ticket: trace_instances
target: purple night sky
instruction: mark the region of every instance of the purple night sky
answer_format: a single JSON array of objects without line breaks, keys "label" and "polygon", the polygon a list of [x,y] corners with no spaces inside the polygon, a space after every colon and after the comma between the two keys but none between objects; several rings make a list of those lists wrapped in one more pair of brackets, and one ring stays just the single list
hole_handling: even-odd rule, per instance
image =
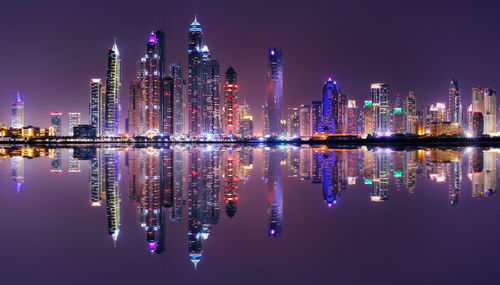
[{"label": "purple night sky", "polygon": [[446,101],[448,85],[452,72],[459,82],[462,92],[464,111],[470,102],[471,88],[477,84],[499,88],[500,38],[497,28],[500,24],[497,12],[500,5],[497,1],[401,1],[392,0],[371,1],[228,1],[151,1],[21,1],[6,1],[0,10],[1,40],[0,97],[4,103],[0,113],[0,122],[10,125],[10,105],[19,89],[25,101],[25,124],[44,126],[49,125],[49,111],[81,112],[83,123],[88,121],[89,80],[95,77],[105,78],[106,52],[116,36],[122,59],[122,120],[126,117],[128,84],[135,77],[137,60],[143,55],[148,35],[153,27],[166,32],[166,63],[181,61],[186,69],[187,55],[187,30],[196,13],[203,29],[205,42],[221,65],[221,76],[230,65],[236,70],[241,88],[240,96],[248,100],[254,116],[256,131],[260,130],[261,107],[265,97],[267,48],[275,46],[283,49],[284,81],[284,107],[306,104],[321,98],[322,85],[328,76],[334,77],[348,97],[359,100],[368,99],[370,82],[383,81],[391,86],[391,104],[397,91],[406,96],[409,91],[415,91],[418,104]]}]

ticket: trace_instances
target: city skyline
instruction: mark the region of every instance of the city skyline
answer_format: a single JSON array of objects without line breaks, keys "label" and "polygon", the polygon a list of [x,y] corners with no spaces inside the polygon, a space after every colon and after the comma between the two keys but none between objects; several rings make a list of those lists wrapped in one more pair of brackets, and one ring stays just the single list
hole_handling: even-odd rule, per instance
[{"label": "city skyline", "polygon": [[[184,11],[167,22],[161,14],[153,27],[164,28],[167,35],[166,46],[168,62],[181,61],[185,67],[186,55],[180,51],[185,41],[185,28],[196,13],[207,30],[207,42],[216,58],[221,62],[221,71],[232,65],[238,72],[241,89],[239,97],[250,98],[246,101],[251,107],[257,131],[261,127],[259,107],[265,96],[265,74],[261,74],[266,65],[265,51],[271,46],[279,46],[284,52],[284,108],[308,104],[312,100],[318,100],[324,80],[330,75],[339,82],[341,88],[348,96],[360,102],[366,98],[369,83],[384,81],[391,86],[391,102],[397,92],[404,94],[410,91],[415,91],[417,102],[429,104],[431,99],[438,97],[444,102],[447,95],[447,87],[444,83],[453,74],[460,82],[463,111],[470,102],[471,88],[479,83],[483,86],[496,87],[496,74],[484,71],[473,73],[469,72],[475,64],[480,64],[482,60],[475,60],[473,65],[470,58],[495,60],[494,49],[487,48],[485,52],[464,49],[457,46],[445,47],[439,44],[433,50],[425,49],[420,52],[415,51],[405,62],[413,61],[427,51],[430,56],[423,64],[436,64],[444,60],[436,61],[438,55],[450,59],[446,64],[439,64],[431,73],[431,79],[421,75],[425,69],[419,64],[413,65],[419,76],[413,76],[412,71],[405,68],[397,68],[399,64],[390,58],[382,65],[376,66],[379,73],[368,74],[376,68],[372,63],[387,56],[384,52],[376,48],[380,55],[367,58],[367,52],[356,52],[356,56],[366,59],[363,66],[367,66],[368,72],[353,76],[353,67],[347,67],[340,57],[353,52],[345,50],[353,46],[347,37],[348,30],[352,36],[365,35],[348,24],[345,31],[340,31],[344,41],[332,55],[339,63],[333,65],[315,58],[307,51],[312,49],[317,42],[313,40],[310,47],[304,47],[301,40],[306,35],[301,33],[293,39],[287,34],[263,33],[262,37],[266,43],[253,46],[248,51],[248,58],[239,58],[222,46],[223,41],[219,40],[223,31],[231,26],[221,26],[220,30],[216,21],[218,13],[214,11],[215,6],[198,11]],[[35,104],[26,106],[26,125],[38,121],[48,123],[47,113],[57,110],[68,112],[82,112],[82,121],[86,121],[88,114],[83,106],[88,98],[87,86],[89,78],[104,78],[102,49],[109,47],[111,41],[116,35],[119,46],[129,50],[123,58],[124,74],[121,91],[122,111],[127,108],[125,97],[127,84],[135,73],[135,61],[144,51],[130,54],[131,50],[140,51],[142,39],[151,31],[151,24],[146,27],[133,29],[134,37],[117,32],[123,28],[114,27],[114,32],[104,25],[99,26],[107,30],[101,34],[97,32],[91,33],[101,47],[86,50],[80,54],[90,62],[94,62],[94,68],[88,69],[85,64],[81,70],[86,70],[84,80],[70,72],[65,73],[65,81],[57,91],[46,96],[48,88],[43,88],[45,83],[34,79],[33,83],[37,82],[36,93],[30,84],[17,84],[15,73],[4,76],[13,86],[2,86],[1,99],[11,98],[18,88],[25,100]],[[492,26],[483,21],[472,23],[471,19],[461,20],[459,27],[470,24],[472,29],[481,33],[490,33]],[[322,15],[321,11],[315,10],[308,17],[307,27],[323,29],[327,27],[337,30],[333,25],[323,25],[322,17],[312,20],[311,15]],[[435,14],[445,4],[441,4],[434,10],[430,9],[424,4],[415,4],[412,8],[423,13],[439,24]],[[298,80],[298,67],[306,58],[315,68],[308,74],[302,74],[303,78]],[[278,7],[272,4],[263,20],[253,23],[255,27],[262,28],[271,21],[270,13]],[[433,40],[439,34],[443,39],[437,38],[438,44],[447,39],[458,41],[458,29],[450,35],[431,33]],[[426,28],[415,26],[403,21],[402,25],[415,32],[423,39],[422,32]],[[450,7],[460,15],[472,7],[458,6]],[[451,63],[451,56],[456,54],[469,55],[456,63]],[[398,28],[377,23],[376,26],[390,33]],[[232,42],[236,45],[246,43],[239,33]],[[393,72],[388,73],[388,69],[401,70],[406,76],[395,76]],[[54,57],[56,64],[64,58],[66,54],[62,53]],[[287,17],[299,13],[296,9],[289,9]],[[402,44],[402,39],[392,38],[389,42]],[[67,42],[72,46],[82,41],[76,37],[74,42]],[[1,117],[0,122],[7,124],[10,118]],[[391,48],[392,52],[400,55],[404,49],[398,50]],[[234,27],[242,27],[238,21],[233,23]],[[443,25],[438,25],[438,31],[443,32]],[[266,26],[273,29],[282,24]],[[346,3],[349,13],[355,13]],[[80,90],[76,92],[68,92],[68,89]],[[363,9],[374,8],[367,4]],[[51,36],[52,32],[47,30],[47,36]],[[38,54],[33,51],[28,57]],[[41,101],[42,97],[51,104]],[[79,27],[78,31],[83,32],[84,28]],[[68,35],[59,33],[63,38]],[[249,31],[243,27],[241,31]],[[424,39],[421,44],[427,44]],[[122,114],[121,126],[124,119]],[[427,82],[423,86],[420,82]]]}]

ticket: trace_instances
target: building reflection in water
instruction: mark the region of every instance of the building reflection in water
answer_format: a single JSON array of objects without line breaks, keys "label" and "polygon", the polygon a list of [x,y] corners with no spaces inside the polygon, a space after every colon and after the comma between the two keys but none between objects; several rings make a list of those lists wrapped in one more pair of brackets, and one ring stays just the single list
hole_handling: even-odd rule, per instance
[{"label": "building reflection in water", "polygon": [[[497,150],[474,148],[450,149],[424,148],[409,150],[374,148],[335,149],[322,146],[304,146],[256,147],[239,145],[227,146],[172,145],[167,147],[121,148],[74,147],[68,153],[68,172],[80,172],[83,160],[88,161],[89,169],[90,206],[98,208],[104,205],[106,212],[106,230],[116,245],[120,230],[120,181],[119,156],[123,153],[128,179],[128,199],[137,208],[137,220],[144,231],[144,247],[152,254],[158,255],[165,252],[168,221],[180,223],[187,212],[187,246],[189,259],[196,268],[204,254],[204,246],[207,241],[214,238],[212,233],[221,218],[221,209],[227,218],[236,220],[244,186],[251,177],[254,161],[254,151],[262,155],[262,179],[266,190],[268,207],[267,220],[267,237],[277,237],[282,234],[284,205],[283,172],[288,180],[314,185],[321,193],[314,194],[322,199],[327,207],[332,207],[339,202],[343,192],[361,181],[360,187],[367,189],[367,198],[374,202],[389,201],[391,184],[397,192],[403,190],[414,193],[419,179],[442,185],[441,189],[448,189],[449,204],[456,207],[462,197],[462,164],[466,162],[467,176],[471,184],[471,196],[476,199],[493,196],[496,192],[497,182]],[[62,149],[43,147],[0,148],[0,158],[11,158],[11,178],[16,190],[20,191],[25,180],[24,173],[25,159],[46,156],[50,157],[50,173],[62,172]]]}]

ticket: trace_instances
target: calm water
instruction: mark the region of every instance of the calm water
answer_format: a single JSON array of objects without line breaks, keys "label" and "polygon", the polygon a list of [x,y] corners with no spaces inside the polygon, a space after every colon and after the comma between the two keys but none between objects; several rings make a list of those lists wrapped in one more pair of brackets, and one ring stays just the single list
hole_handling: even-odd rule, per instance
[{"label": "calm water", "polygon": [[201,146],[176,145],[162,148],[2,148],[0,164],[0,226],[0,276],[1,284],[153,284],[316,284],[499,284],[500,242],[500,199],[496,196],[499,158],[495,149],[462,148],[450,149],[414,149],[364,148],[340,149],[300,147]]}]

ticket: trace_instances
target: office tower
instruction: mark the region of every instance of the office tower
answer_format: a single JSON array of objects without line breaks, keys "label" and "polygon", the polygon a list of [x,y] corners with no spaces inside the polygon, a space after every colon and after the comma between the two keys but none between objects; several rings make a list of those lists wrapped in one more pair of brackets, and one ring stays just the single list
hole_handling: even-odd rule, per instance
[{"label": "office tower", "polygon": [[163,117],[163,97],[162,99],[163,89],[164,55],[164,34],[160,31],[152,31],[148,38],[146,45],[146,53],[141,59],[141,63],[142,71],[140,71],[142,79],[142,110],[143,124],[141,132],[142,135],[151,136],[155,136],[163,134],[163,125],[162,121]]},{"label": "office tower", "polygon": [[416,105],[416,100],[414,96],[414,92],[410,92],[408,96],[405,101],[406,119],[406,125],[405,127],[406,133],[413,134],[417,134],[417,126]]},{"label": "office tower", "polygon": [[370,135],[374,134],[374,109],[373,102],[371,101],[365,101],[364,104],[364,115],[363,113],[364,121],[364,134],[366,135]]},{"label": "office tower", "polygon": [[24,184],[24,157],[20,156],[13,156],[11,159],[12,182],[14,183],[16,187],[16,191],[19,193],[22,189],[22,185]]},{"label": "office tower", "polygon": [[251,114],[250,109],[248,104],[244,101],[242,106],[239,107],[239,119],[240,123],[239,128],[239,135],[243,138],[249,138],[253,137],[253,117]]},{"label": "office tower", "polygon": [[288,108],[287,121],[287,131],[286,133],[288,137],[299,137],[300,135],[300,127],[299,116],[299,112],[297,108]]},{"label": "office tower", "polygon": [[73,173],[77,173],[81,172],[80,164],[80,160],[74,157],[74,149],[72,148],[69,149],[68,150],[68,172]]},{"label": "office tower", "polygon": [[485,98],[484,91],[479,85],[473,88],[472,89],[472,111],[473,113],[477,112],[484,113],[484,107],[485,103],[484,100]]},{"label": "office tower", "polygon": [[120,54],[115,41],[112,48],[108,49],[107,60],[106,86],[104,102],[104,136],[117,136],[119,131],[119,126],[120,98],[119,94],[120,82]]},{"label": "office tower", "polygon": [[205,44],[202,49],[202,58],[200,66],[200,74],[201,76],[199,84],[201,88],[201,127],[202,135],[206,137],[218,136],[220,133],[220,122],[221,118],[220,113],[220,74],[219,65],[217,61],[211,58],[210,52],[207,46]]},{"label": "office tower", "polygon": [[393,126],[392,130],[394,133],[401,134],[404,132],[404,124],[403,109],[401,108],[394,108],[393,111]]},{"label": "office tower", "polygon": [[322,132],[322,101],[312,101],[311,110],[311,134],[317,134]]},{"label": "office tower", "polygon": [[473,104],[470,104],[467,110],[468,118],[468,127],[467,129],[470,134],[472,131],[473,114]]},{"label": "office tower", "polygon": [[309,138],[311,135],[311,106],[309,105],[301,105],[299,109],[299,116],[300,136],[302,138]]},{"label": "office tower", "polygon": [[174,79],[171,77],[164,77],[162,81],[163,85],[162,90],[163,94],[162,98],[162,109],[163,115],[161,116],[162,120],[162,128],[161,133],[166,136],[172,136],[174,131]]},{"label": "office tower", "polygon": [[104,89],[101,82],[101,79],[96,78],[91,80],[90,85],[90,93],[89,116],[89,123],[96,128],[97,135],[102,135],[102,119],[103,115]]},{"label": "office tower", "polygon": [[374,120],[374,133],[381,135],[385,135],[390,132],[389,95],[389,85],[382,83],[375,83],[371,85],[371,99],[373,104]]},{"label": "office tower", "polygon": [[395,105],[394,103],[394,108],[401,108],[403,111],[405,107],[405,104],[402,97],[401,98],[400,93],[397,93],[396,96]]},{"label": "office tower", "polygon": [[223,116],[224,132],[227,136],[236,136],[239,132],[238,130],[239,126],[238,115],[237,117],[239,107],[238,100],[238,92],[239,88],[237,80],[237,75],[233,67],[229,67],[225,74],[224,91],[224,112]]},{"label": "office tower", "polygon": [[15,101],[12,105],[12,118],[11,127],[14,128],[19,129],[24,127],[24,103],[18,91],[16,96],[16,100]]},{"label": "office tower", "polygon": [[473,115],[472,124],[472,134],[474,137],[478,137],[482,135],[484,132],[484,118],[483,113],[479,112],[475,112]]},{"label": "office tower", "polygon": [[61,136],[62,135],[61,124],[62,117],[62,113],[58,112],[52,112],[50,113],[51,117],[51,127],[53,127],[55,131],[55,135],[57,136]]},{"label": "office tower", "polygon": [[448,117],[448,121],[454,123],[461,124],[461,117],[462,119],[461,112],[461,102],[460,91],[458,83],[454,78],[452,78],[449,87],[449,94]]},{"label": "office tower", "polygon": [[188,88],[189,110],[189,130],[191,135],[196,137],[201,135],[201,110],[199,110],[202,98],[200,82],[201,80],[201,73],[200,66],[202,59],[202,29],[195,16],[194,20],[191,24],[188,35]]},{"label": "office tower", "polygon": [[183,78],[182,68],[181,63],[177,62],[169,65],[169,75],[173,80],[174,89],[173,102],[173,122],[174,126],[173,128],[174,136],[179,137],[185,133],[185,107],[186,101],[184,97],[184,88],[185,82]]},{"label": "office tower", "polygon": [[347,130],[346,130],[348,134],[358,134],[357,123],[358,117],[357,119],[358,114],[358,111],[355,100],[348,100],[347,105],[347,121],[346,119]]},{"label": "office tower", "polygon": [[439,122],[445,122],[446,120],[446,107],[445,103],[441,103],[439,102],[435,104],[437,105],[432,104],[429,109],[429,118],[431,123],[434,122],[438,123]]},{"label": "office tower", "polygon": [[268,113],[269,129],[264,135],[279,136],[282,134],[281,121],[281,116],[283,93],[283,71],[281,50],[274,48],[268,49],[269,56],[268,69],[267,73],[268,77],[267,94],[267,99],[266,103]]},{"label": "office tower", "polygon": [[322,132],[328,134],[332,134],[337,133],[339,134],[344,132],[344,119],[342,107],[343,103],[342,97],[343,97],[339,89],[338,89],[336,81],[333,81],[332,78],[328,78],[328,79],[324,86],[323,91],[322,119]]},{"label": "office tower", "polygon": [[496,101],[496,91],[492,88],[488,88],[484,90],[484,114],[483,112],[484,118],[484,134],[492,135],[492,134],[496,133],[497,106]]},{"label": "office tower", "polygon": [[267,103],[266,103],[262,105],[262,118],[261,116],[262,122],[262,135],[266,136],[270,136],[269,119],[269,109]]},{"label": "office tower", "polygon": [[68,113],[68,134],[69,136],[73,136],[73,128],[76,126],[80,125],[81,115],[82,114],[77,112],[75,113]]},{"label": "office tower", "polygon": [[128,124],[128,132],[132,137],[142,135],[141,131],[143,124],[143,93],[141,81],[135,80],[130,83],[129,90],[129,101]]}]

